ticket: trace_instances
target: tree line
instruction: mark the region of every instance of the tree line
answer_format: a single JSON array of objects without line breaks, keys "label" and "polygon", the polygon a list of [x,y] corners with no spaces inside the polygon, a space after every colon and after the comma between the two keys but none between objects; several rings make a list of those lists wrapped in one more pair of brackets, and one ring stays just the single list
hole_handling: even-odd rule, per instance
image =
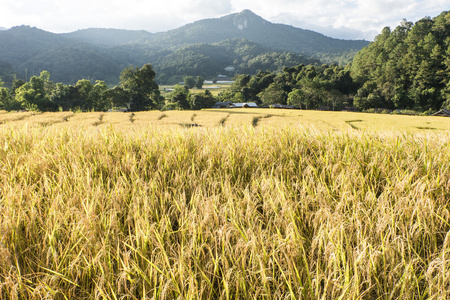
[{"label": "tree line", "polygon": [[405,20],[393,30],[387,27],[376,37],[375,41],[358,53],[348,67],[352,74],[353,79],[357,82],[360,87],[355,94],[354,101],[355,106],[364,109],[373,107],[400,108],[406,108],[419,111],[434,110],[450,107],[450,12],[444,12],[432,20],[428,17],[420,20],[414,24]]},{"label": "tree line", "polygon": [[319,66],[301,64],[295,67],[284,68],[281,72],[260,72],[254,76],[246,75],[238,75],[230,90],[221,93],[219,97],[224,101],[244,102],[253,101],[263,105],[270,105],[275,103],[296,105],[306,109],[314,109],[325,107],[332,109],[340,109],[345,106],[353,106],[361,110],[377,108],[382,109],[406,109],[418,111],[434,111],[444,108],[450,109],[450,12],[444,12],[435,18],[423,18],[414,24],[405,20],[393,31],[387,26],[370,45],[358,52],[352,62],[344,67],[333,64]]},{"label": "tree line", "polygon": [[[107,84],[103,81],[98,80],[93,83],[89,80],[85,79],[79,80],[75,85],[65,85],[61,83],[55,83],[50,80],[50,72],[44,71],[38,76],[32,76],[28,82],[21,80],[14,80],[11,88],[0,87],[0,109],[8,110],[26,110],[55,111],[60,110],[103,111],[115,107],[125,107],[130,110],[136,111],[160,108],[163,103],[164,98],[160,95],[159,88],[154,79],[156,75],[150,64],[146,64],[142,68],[134,67],[129,67],[123,70],[120,77],[120,84],[112,88],[108,88]],[[0,86],[4,86],[1,81]]]},{"label": "tree line", "polygon": [[242,102],[247,102],[251,101],[264,106],[268,106],[275,104],[295,105],[303,109],[313,109],[328,105],[332,109],[336,109],[351,105],[351,95],[356,89],[355,83],[350,75],[350,72],[335,64],[318,66],[302,64],[291,68],[285,67],[280,73],[261,71],[254,76],[246,75],[239,75],[235,77],[235,80],[230,89],[219,94],[219,98],[223,101]]},{"label": "tree line", "polygon": [[49,71],[44,71],[38,76],[32,76],[28,82],[21,80],[14,80],[11,88],[3,87],[4,83],[0,80],[0,109],[9,111],[16,110],[47,111],[104,111],[114,108],[125,108],[130,111],[138,111],[167,108],[172,109],[198,109],[210,107],[215,103],[215,98],[207,89],[203,93],[191,94],[188,89],[193,87],[202,88],[204,81],[203,77],[199,76],[195,78],[191,76],[184,77],[185,85],[177,85],[174,90],[167,97],[163,97],[155,80],[156,74],[150,64],[145,64],[142,68],[131,66],[123,70],[120,77],[120,84],[110,89],[104,81],[98,80],[94,82],[86,79],[79,80],[75,85],[67,85],[51,82]]}]

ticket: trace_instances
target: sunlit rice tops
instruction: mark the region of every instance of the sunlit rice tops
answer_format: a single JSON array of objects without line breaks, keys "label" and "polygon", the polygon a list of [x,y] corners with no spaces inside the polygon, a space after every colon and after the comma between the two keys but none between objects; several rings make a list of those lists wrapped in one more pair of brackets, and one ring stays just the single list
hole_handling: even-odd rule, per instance
[{"label": "sunlit rice tops", "polygon": [[[339,299],[445,299],[449,297],[450,262],[450,155],[449,132],[426,130],[410,133],[354,129],[344,121],[365,120],[362,114],[343,118],[342,126],[325,130],[318,126],[281,122],[291,117],[278,117],[262,109],[263,113],[243,115],[242,124],[233,118],[243,114],[223,112],[212,122],[204,116],[214,112],[163,112],[136,113],[132,123],[129,114],[117,114],[121,121],[113,125],[113,115],[98,113],[66,115],[35,115],[0,126],[0,296],[6,299],[34,298],[87,299],[153,298],[158,299]],[[35,124],[66,118],[70,120],[44,126]],[[205,126],[187,127],[179,123],[201,124]],[[256,126],[251,125],[253,117],[260,117]],[[302,118],[311,117],[308,112],[300,111]],[[320,120],[333,125],[333,118]],[[357,127],[363,122],[349,122]],[[227,116],[223,125],[218,121]]]}]

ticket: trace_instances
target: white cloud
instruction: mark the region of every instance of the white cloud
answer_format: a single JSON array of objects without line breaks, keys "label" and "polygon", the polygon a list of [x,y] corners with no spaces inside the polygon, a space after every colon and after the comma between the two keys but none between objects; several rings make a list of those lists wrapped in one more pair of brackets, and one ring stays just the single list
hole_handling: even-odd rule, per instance
[{"label": "white cloud", "polygon": [[275,2],[270,0],[174,0],[158,1],[138,0],[79,0],[75,1],[55,0],[16,0],[0,4],[0,26],[7,27],[25,24],[55,32],[65,32],[92,27],[98,27],[132,29],[143,29],[153,32],[162,31],[175,28],[200,19],[217,17],[245,9],[249,9],[266,19],[273,22],[289,24],[294,26],[318,31],[331,36],[341,38],[361,38],[372,39],[384,26],[396,27],[403,18],[413,22],[425,16],[433,17],[448,8],[448,0],[283,0],[279,0]]},{"label": "white cloud", "polygon": [[252,0],[243,2],[237,0],[233,3],[235,8],[243,9],[246,5],[256,7],[254,12],[259,12],[262,16],[271,21],[282,23],[287,23],[299,27],[307,29],[317,30],[325,34],[340,38],[358,38],[373,39],[385,26],[396,27],[404,17],[413,22],[423,17],[428,16],[434,17],[444,10],[448,9],[448,0],[337,0],[333,1],[327,0],[305,0],[301,1],[293,0],[279,0],[276,5],[264,0]]}]

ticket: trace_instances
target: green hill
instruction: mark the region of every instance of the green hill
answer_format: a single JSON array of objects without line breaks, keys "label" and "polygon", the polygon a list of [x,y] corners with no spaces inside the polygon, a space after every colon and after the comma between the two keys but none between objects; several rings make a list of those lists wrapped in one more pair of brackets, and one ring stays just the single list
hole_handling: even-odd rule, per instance
[{"label": "green hill", "polygon": [[311,55],[318,53],[342,53],[342,51],[350,51],[359,50],[368,45],[369,41],[357,40],[346,40],[334,39],[313,31],[296,28],[292,26],[281,24],[275,24],[268,21],[255,14],[249,10],[245,10],[240,13],[236,13],[215,19],[206,19],[195,22],[170,31],[156,34],[147,42],[152,45],[158,45],[162,47],[169,47],[195,43],[214,43],[229,39],[237,38],[241,39],[243,38],[274,50],[280,50]]},{"label": "green hill", "polygon": [[38,75],[41,71],[45,70],[49,71],[54,81],[69,83],[73,83],[82,78],[86,78],[106,80],[116,78],[120,72],[119,66],[95,46],[70,39],[63,36],[28,26],[19,26],[0,32],[0,61],[11,64],[20,79],[34,75]]},{"label": "green hill", "polygon": [[108,47],[125,44],[138,42],[143,41],[150,39],[153,35],[152,33],[142,30],[137,31],[135,30],[109,29],[99,28],[91,28],[87,29],[84,29],[69,33],[60,34],[67,38],[72,39],[99,46]]},{"label": "green hill", "polygon": [[63,34],[56,34],[28,26],[19,26],[0,32],[0,63],[10,66],[20,79],[39,74],[43,69],[50,72],[52,80],[67,83],[73,83],[82,78],[88,78],[92,80],[104,80],[112,84],[117,83],[120,71],[131,64],[141,66],[146,63],[152,63],[161,82],[175,82],[185,75],[200,75],[206,77],[214,77],[225,72],[225,68],[233,70],[228,72],[230,76],[240,72],[255,73],[260,69],[274,71],[281,69],[283,65],[290,66],[301,63],[314,63],[335,61],[344,64],[351,60],[355,53],[368,44],[368,41],[349,41],[330,38],[318,33],[286,25],[270,23],[246,9],[242,12],[214,19],[201,20],[170,31],[155,34],[145,31],[94,28]]},{"label": "green hill", "polygon": [[34,27],[26,26],[19,26],[0,32],[0,59],[8,62],[16,66],[43,52],[60,47],[75,46],[76,42],[58,35]]}]

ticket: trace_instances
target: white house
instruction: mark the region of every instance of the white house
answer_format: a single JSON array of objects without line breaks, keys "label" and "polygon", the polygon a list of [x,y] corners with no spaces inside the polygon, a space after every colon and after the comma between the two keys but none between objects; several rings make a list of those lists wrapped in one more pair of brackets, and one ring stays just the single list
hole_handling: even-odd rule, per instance
[{"label": "white house", "polygon": [[257,104],[255,103],[249,102],[247,103],[233,103],[236,109],[237,108],[258,108]]}]

